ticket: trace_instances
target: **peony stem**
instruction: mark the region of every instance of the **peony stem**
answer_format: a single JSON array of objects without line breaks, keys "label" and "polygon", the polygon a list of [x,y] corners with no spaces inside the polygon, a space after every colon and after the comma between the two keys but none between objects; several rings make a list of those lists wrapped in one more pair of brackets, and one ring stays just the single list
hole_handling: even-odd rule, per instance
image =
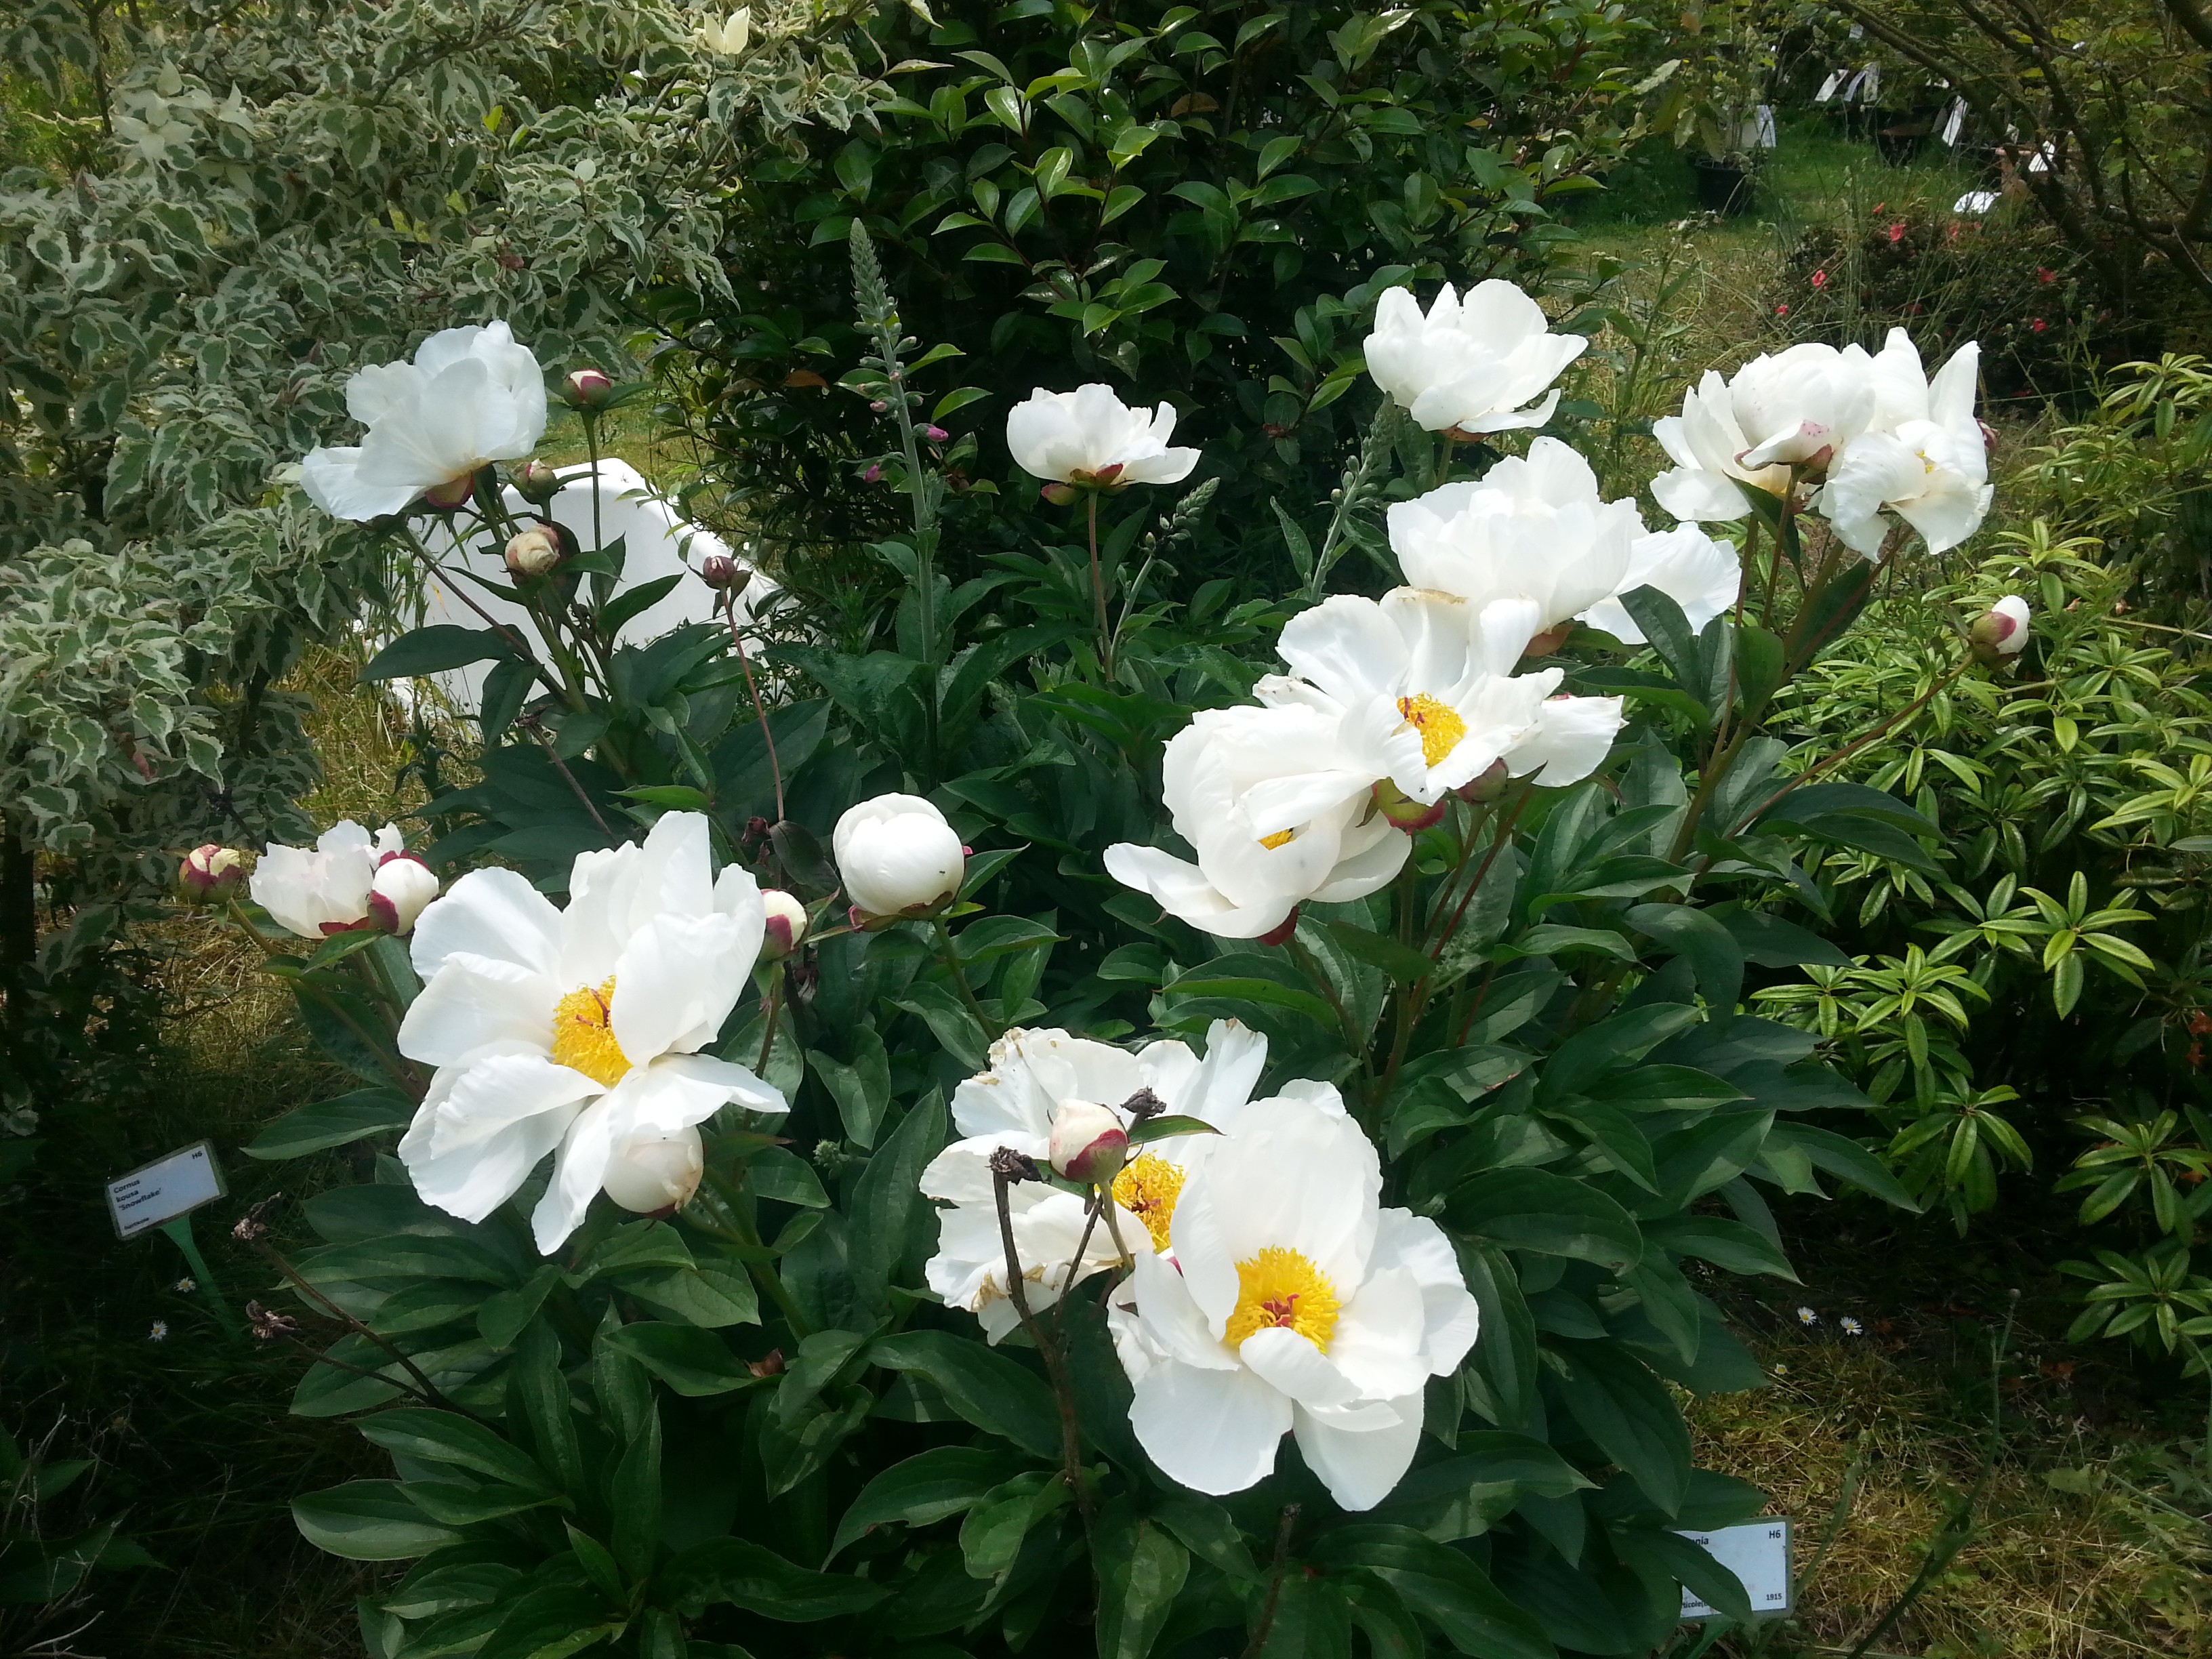
[{"label": "peony stem", "polygon": [[1066,1376],[1064,1346],[1048,1338],[1030,1307],[1023,1271],[1012,1228],[1009,1195],[1011,1187],[1020,1180],[1042,1179],[1032,1161],[1003,1146],[991,1157],[994,1201],[1005,1258],[1009,1295],[1022,1325],[1040,1354],[1059,1409],[1062,1456],[1062,1477],[1075,1500],[1087,1539],[1092,1528],[1091,1497],[1083,1479],[1079,1436],[1073,1398]]},{"label": "peony stem", "polygon": [[723,603],[726,619],[757,714],[771,769],[774,783],[777,823],[786,819],[786,802],[784,783],[769,721],[745,652],[736,613],[736,593],[726,592]]},{"label": "peony stem", "polygon": [[1098,490],[1086,490],[1089,557],[1100,643],[1102,671],[1105,679],[1110,682],[1115,675],[1114,641],[1109,628],[1107,603],[1099,550],[1097,530]]},{"label": "peony stem", "polygon": [[1264,1650],[1277,1615],[1282,1586],[1287,1571],[1289,1543],[1300,1510],[1300,1505],[1293,1504],[1284,1506],[1279,1519],[1265,1601],[1242,1659],[1255,1659]]},{"label": "peony stem", "polygon": [[941,916],[929,918],[937,939],[939,959],[949,973],[961,997],[988,1041],[995,1042],[1005,1029],[988,1017],[967,980],[950,931]]}]

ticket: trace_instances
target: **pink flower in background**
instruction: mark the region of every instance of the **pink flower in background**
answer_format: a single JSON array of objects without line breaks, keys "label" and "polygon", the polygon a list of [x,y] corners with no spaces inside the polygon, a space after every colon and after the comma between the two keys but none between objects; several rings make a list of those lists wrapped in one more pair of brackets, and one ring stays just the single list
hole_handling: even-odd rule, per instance
[{"label": "pink flower in background", "polygon": [[1811,279],[1812,286],[1816,289],[1825,289],[1829,281],[1828,276],[1825,269],[1815,270]]},{"label": "pink flower in background", "polygon": [[1903,222],[1893,222],[1888,228],[1888,240],[1893,246],[1902,240],[1905,228]]},{"label": "pink flower in background", "polygon": [[2029,325],[2032,331],[2039,334],[2046,331],[2049,325],[2045,319],[2038,317],[2032,319]]}]

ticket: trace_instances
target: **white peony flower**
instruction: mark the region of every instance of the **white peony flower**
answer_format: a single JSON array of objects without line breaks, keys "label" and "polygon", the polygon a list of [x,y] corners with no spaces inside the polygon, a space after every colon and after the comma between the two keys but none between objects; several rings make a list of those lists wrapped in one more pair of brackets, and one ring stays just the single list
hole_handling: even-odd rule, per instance
[{"label": "white peony flower", "polygon": [[[1503,760],[1508,775],[1522,775],[1543,765],[1547,785],[1575,782],[1601,762],[1622,714],[1620,699],[1571,699],[1604,706],[1587,712],[1606,734],[1575,771],[1556,750],[1531,765],[1520,750],[1547,720],[1573,719],[1552,696],[1565,674],[1559,667],[1513,676],[1534,628],[1538,606],[1528,599],[1497,599],[1478,611],[1468,601],[1437,591],[1400,587],[1379,600],[1340,594],[1291,620],[1278,647],[1292,673],[1261,679],[1255,691],[1263,704],[1310,708],[1340,722],[1340,753],[1331,757],[1349,769],[1278,780],[1253,789],[1247,802],[1262,809],[1278,791],[1297,791],[1303,801],[1356,801],[1384,779],[1413,805],[1427,809]],[[1385,807],[1404,828],[1419,828],[1434,815],[1412,811],[1383,791]]]},{"label": "white peony flower", "polygon": [[964,874],[965,847],[940,810],[923,798],[892,793],[858,804],[843,812],[833,833],[833,851],[842,884],[853,906],[869,917],[925,914],[956,895]]},{"label": "white peony flower", "polygon": [[[1628,568],[1618,588],[1622,594],[1649,585],[1668,595],[1680,605],[1692,631],[1698,631],[1736,604],[1741,592],[1742,573],[1738,551],[1731,544],[1712,538],[1692,521],[1671,531],[1643,534],[1633,543]],[[1616,594],[1583,613],[1580,619],[1630,645],[1645,643],[1645,637]]]},{"label": "white peony flower", "polygon": [[1549,630],[1616,592],[1629,568],[1633,542],[1644,528],[1632,501],[1602,501],[1589,464],[1570,447],[1554,439],[1538,438],[1525,456],[1501,459],[1480,482],[1451,483],[1387,509],[1389,537],[1409,586],[1459,594],[1479,611],[1498,599],[1526,599],[1536,604],[1534,631]]},{"label": "white peony flower", "polygon": [[1748,466],[1741,459],[1753,446],[1736,421],[1727,385],[1717,371],[1707,370],[1698,385],[1686,391],[1680,416],[1662,417],[1653,423],[1653,434],[1676,466],[1652,479],[1650,488],[1654,499],[1670,514],[1685,522],[1735,520],[1751,510],[1747,489],[1779,496],[1789,486],[1789,467],[1781,464]]},{"label": "white peony flower", "polygon": [[762,943],[764,915],[754,878],[734,864],[714,873],[705,816],[672,811],[656,822],[643,844],[580,854],[571,871],[569,905],[558,909],[518,873],[500,868],[470,872],[421,915],[411,954],[424,986],[399,1028],[400,1052],[438,1068],[398,1152],[423,1200],[465,1220],[481,1221],[513,1194],[548,1152],[556,1153],[551,1181],[532,1218],[538,1249],[550,1255],[582,1220],[592,1197],[611,1181],[620,1203],[673,1188],[696,1127],[729,1102],[758,1111],[785,1111],[782,1095],[745,1068],[702,1054],[741,995]]},{"label": "white peony flower", "polygon": [[1107,385],[1092,383],[1071,392],[1053,392],[1040,387],[1009,413],[1006,438],[1017,464],[1031,475],[1051,483],[1116,488],[1133,483],[1175,483],[1189,475],[1200,456],[1198,449],[1167,447],[1177,418],[1173,406],[1163,401],[1154,411],[1128,408]]},{"label": "white peony flower", "polygon": [[489,462],[527,456],[543,436],[548,412],[543,372],[531,351],[516,343],[504,321],[443,331],[423,341],[412,361],[368,368],[350,377],[346,392],[349,413],[368,429],[358,447],[317,447],[302,460],[301,486],[316,505],[335,518],[365,521],[403,511],[428,492],[459,484]]},{"label": "white peony flower", "polygon": [[694,31],[694,40],[705,51],[719,56],[735,57],[742,55],[749,43],[751,23],[751,9],[746,6],[731,13],[725,20],[716,21],[711,17]]},{"label": "white peony flower", "polygon": [[1308,1084],[1251,1107],[1194,1167],[1171,1218],[1172,1257],[1137,1252],[1134,1275],[1111,1312],[1118,1352],[1134,1387],[1130,1423],[1147,1454],[1168,1477],[1197,1492],[1220,1496],[1248,1488],[1272,1473],[1282,1435],[1294,1433],[1304,1459],[1342,1508],[1364,1511],[1382,1501],[1407,1470],[1419,1438],[1427,1379],[1453,1373],[1476,1338],[1480,1314],[1449,1241],[1433,1221],[1379,1205],[1382,1181],[1377,1153],[1328,1085]]},{"label": "white peony flower", "polygon": [[1120,842],[1106,849],[1104,867],[1119,882],[1150,894],[1165,910],[1220,938],[1263,938],[1285,926],[1297,905],[1310,899],[1328,903],[1364,896],[1388,884],[1403,865],[1411,842],[1357,793],[1347,795],[1338,785],[1360,764],[1346,744],[1339,719],[1312,707],[1203,710],[1167,744],[1164,758],[1164,796],[1174,828],[1196,852],[1195,865],[1158,848]]},{"label": "white peony flower", "polygon": [[1655,422],[1652,433],[1677,466],[1653,480],[1650,489],[1660,505],[1679,520],[1698,521],[1740,518],[1750,508],[1747,489],[1778,495],[1787,489],[1792,465],[1818,471],[1828,465],[1875,418],[1876,400],[1872,359],[1856,343],[1841,349],[1811,342],[1754,358],[1725,382],[1711,370],[1685,397],[1683,413]]},{"label": "white peony flower", "polygon": [[415,854],[402,852],[386,854],[372,877],[367,904],[369,919],[386,932],[404,936],[413,929],[422,910],[438,896],[441,884],[426,862]]},{"label": "white peony flower", "polygon": [[1495,278],[1474,285],[1462,300],[1447,283],[1425,317],[1411,290],[1392,288],[1378,301],[1374,329],[1364,343],[1366,366],[1378,386],[1425,429],[1471,435],[1546,424],[1553,414],[1559,392],[1546,390],[1589,345],[1585,337],[1550,333],[1541,307],[1513,283]]},{"label": "white peony flower", "polygon": [[[975,1312],[989,1340],[995,1344],[1019,1322],[1008,1291],[990,1156],[1005,1147],[1046,1164],[1056,1127],[1108,1113],[1127,1131],[1132,1104],[1148,1090],[1167,1111],[1225,1127],[1243,1113],[1266,1062],[1267,1040],[1235,1021],[1216,1021],[1210,1030],[1202,1060],[1180,1041],[1159,1040],[1134,1053],[1056,1030],[1010,1030],[991,1047],[988,1070],[964,1080],[955,1092],[951,1111],[962,1139],[944,1149],[924,1170],[919,1185],[925,1195],[951,1206],[941,1212],[938,1252],[926,1267],[925,1281],[948,1305]],[[1085,1196],[1045,1182],[1022,1182],[1008,1188],[1008,1209],[1030,1310],[1051,1306],[1070,1285],[1121,1261],[1112,1231],[1102,1218],[1077,1261],[1087,1217]],[[1116,1176],[1112,1185],[1121,1243],[1141,1254],[1165,1247],[1168,1227],[1190,1165],[1214,1137],[1194,1133],[1147,1144]]]},{"label": "white peony flower", "polygon": [[1869,558],[1879,556],[1890,529],[1881,513],[1891,510],[1919,532],[1930,552],[1942,552],[1964,541],[1980,526],[1994,494],[1987,477],[1987,442],[1975,411],[1978,343],[1963,344],[1930,380],[1924,374],[1917,350],[1903,329],[1892,329],[1883,350],[1871,361],[1877,407],[1870,428],[1845,445],[1814,504],[1846,544]]},{"label": "white peony flower", "polygon": [[361,824],[344,819],[323,834],[313,850],[270,843],[255,866],[248,884],[249,894],[278,924],[296,935],[315,940],[356,927],[368,918],[373,883],[382,860],[404,849],[401,831],[387,823],[373,838]]}]

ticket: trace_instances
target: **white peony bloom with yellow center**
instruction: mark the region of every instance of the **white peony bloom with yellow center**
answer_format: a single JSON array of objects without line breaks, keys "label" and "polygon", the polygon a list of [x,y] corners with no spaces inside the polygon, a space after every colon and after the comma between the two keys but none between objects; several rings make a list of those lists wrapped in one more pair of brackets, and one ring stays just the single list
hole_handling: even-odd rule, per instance
[{"label": "white peony bloom with yellow center", "polygon": [[571,870],[569,905],[558,909],[517,872],[495,868],[470,872],[420,915],[411,954],[425,988],[408,1010],[398,1038],[402,1054],[438,1068],[398,1151],[423,1200],[470,1222],[481,1221],[514,1194],[547,1152],[556,1154],[551,1181],[532,1217],[538,1247],[550,1255],[573,1232],[603,1187],[628,1208],[659,1209],[688,1198],[699,1176],[701,1125],[727,1103],[768,1113],[787,1109],[781,1094],[744,1067],[703,1054],[742,994],[763,942],[764,910],[754,878],[734,864],[714,874],[705,816],[672,811],[656,823],[642,844],[580,854]]},{"label": "white peony bloom with yellow center", "polygon": [[[1536,629],[1537,606],[1526,599],[1498,599],[1480,608],[1448,592],[1400,587],[1378,600],[1339,594],[1295,617],[1284,628],[1278,650],[1293,672],[1261,679],[1255,692],[1269,707],[1308,707],[1340,720],[1342,755],[1356,763],[1348,769],[1276,780],[1253,793],[1255,805],[1272,803],[1275,791],[1299,793],[1302,805],[1326,805],[1365,795],[1383,778],[1413,803],[1428,806],[1504,761],[1508,776],[1538,772],[1540,783],[1558,786],[1578,781],[1601,763],[1622,717],[1620,699],[1553,698],[1565,672],[1556,666],[1519,676],[1513,672]],[[1553,736],[1570,728],[1595,738],[1563,748],[1541,738],[1547,722]]]},{"label": "white peony bloom with yellow center", "polygon": [[370,915],[372,888],[381,863],[403,853],[404,841],[399,829],[388,823],[373,836],[362,826],[350,819],[340,821],[320,836],[314,849],[271,843],[257,862],[248,882],[249,895],[282,927],[298,936],[316,940],[358,927]]},{"label": "white peony bloom with yellow center", "polygon": [[1425,315],[1410,289],[1393,288],[1378,301],[1374,329],[1364,343],[1366,366],[1378,386],[1425,428],[1469,435],[1544,425],[1559,400],[1552,382],[1588,348],[1585,336],[1550,333],[1542,308],[1512,283],[1492,278],[1469,287],[1462,299],[1447,283]]},{"label": "white peony bloom with yellow center", "polygon": [[364,521],[401,512],[428,493],[460,485],[488,463],[526,457],[544,435],[548,400],[540,366],[501,321],[443,331],[426,338],[411,360],[371,367],[353,374],[345,389],[349,414],[368,428],[359,447],[318,447],[301,464],[301,486],[316,505],[335,518]]},{"label": "white peony bloom with yellow center", "polygon": [[1409,1468],[1421,1431],[1427,1379],[1455,1371],[1476,1338],[1480,1315],[1449,1242],[1433,1221],[1380,1206],[1381,1171],[1376,1151],[1328,1085],[1305,1082],[1250,1107],[1194,1168],[1173,1212],[1170,1255],[1136,1254],[1134,1274],[1111,1311],[1117,1351],[1134,1387],[1130,1422],[1146,1453],[1168,1477],[1197,1492],[1220,1496],[1252,1486],[1272,1473],[1282,1436],[1293,1433],[1304,1460],[1343,1509],[1364,1511],[1382,1502]]},{"label": "white peony bloom with yellow center", "polygon": [[[961,1137],[932,1160],[919,1182],[923,1194],[951,1206],[941,1212],[939,1249],[926,1268],[926,1283],[949,1305],[973,1312],[994,1344],[1019,1323],[1010,1293],[989,1158],[1003,1147],[1030,1156],[1044,1170],[1055,1121],[1103,1109],[1127,1127],[1133,1104],[1148,1091],[1166,1113],[1194,1117],[1223,1129],[1239,1121],[1266,1061],[1267,1039],[1235,1021],[1216,1021],[1209,1031],[1203,1059],[1180,1041],[1159,1040],[1133,1052],[1052,1029],[1009,1030],[992,1046],[988,1069],[963,1082],[954,1094],[951,1112]],[[1133,1253],[1164,1249],[1175,1205],[1190,1165],[1216,1137],[1193,1133],[1141,1146],[1109,1185],[1119,1208],[1114,1229],[1102,1218],[1085,1239],[1088,1199],[1051,1182],[1022,1182],[1009,1187],[1007,1206],[1031,1311],[1053,1305],[1071,1285],[1120,1261],[1115,1233]]]},{"label": "white peony bloom with yellow center", "polygon": [[1208,933],[1228,938],[1262,938],[1285,926],[1297,905],[1309,900],[1328,902],[1362,897],[1386,885],[1404,863],[1410,842],[1358,795],[1311,788],[1311,777],[1342,779],[1359,768],[1336,715],[1311,706],[1203,710],[1166,744],[1163,763],[1164,797],[1175,829],[1196,853],[1194,864],[1164,849],[1120,842],[1107,848],[1103,864],[1115,879],[1151,895],[1166,911]]},{"label": "white peony bloom with yellow center", "polygon": [[[1642,534],[1632,544],[1628,569],[1620,583],[1619,594],[1648,586],[1664,592],[1680,605],[1692,632],[1698,632],[1737,602],[1742,586],[1741,562],[1735,546],[1709,536],[1697,523],[1686,522],[1672,531]],[[1580,619],[1628,644],[1645,644],[1645,636],[1615,594],[1583,613]]]}]

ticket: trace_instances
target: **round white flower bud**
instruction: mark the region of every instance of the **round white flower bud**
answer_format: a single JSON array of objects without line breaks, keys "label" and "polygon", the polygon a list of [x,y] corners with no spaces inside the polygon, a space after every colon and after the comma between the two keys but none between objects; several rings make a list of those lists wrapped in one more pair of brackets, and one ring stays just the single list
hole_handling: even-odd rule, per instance
[{"label": "round white flower bud", "polygon": [[703,1146],[696,1127],[685,1127],[667,1139],[628,1140],[614,1152],[604,1179],[605,1190],[617,1206],[638,1214],[654,1214],[676,1208],[688,1201],[696,1189],[703,1175]]},{"label": "round white flower bud", "polygon": [[246,872],[242,853],[213,843],[198,846],[179,863],[179,886],[182,896],[193,902],[214,901],[228,897],[242,884]]},{"label": "round white flower bud", "polygon": [[848,809],[841,817],[833,834],[833,853],[843,885],[854,908],[867,916],[921,915],[929,913],[956,895],[963,879],[967,850],[941,811],[926,799],[895,793],[879,796]]},{"label": "round white flower bud", "polygon": [[2015,594],[2002,597],[1969,626],[1968,637],[1977,659],[1987,663],[2014,658],[2023,651],[2029,640],[2031,613],[2027,601]]},{"label": "round white flower bud", "polygon": [[556,532],[549,527],[541,526],[522,531],[509,540],[505,550],[505,562],[510,572],[517,577],[532,579],[545,576],[560,565],[565,552]]},{"label": "round white flower bud", "polygon": [[1063,1103],[1052,1116],[1048,1156],[1054,1172],[1067,1179],[1091,1185],[1110,1180],[1127,1163],[1129,1146],[1127,1133],[1117,1115],[1103,1105],[1079,1100]]},{"label": "round white flower bud", "polygon": [[762,957],[771,961],[788,955],[804,941],[810,927],[807,908],[793,896],[781,890],[766,889],[760,893],[766,915]]},{"label": "round white flower bud", "polygon": [[368,918],[379,927],[397,936],[411,933],[422,911],[438,896],[441,886],[437,877],[418,855],[404,852],[388,854],[379,866],[371,879],[368,906]]}]

